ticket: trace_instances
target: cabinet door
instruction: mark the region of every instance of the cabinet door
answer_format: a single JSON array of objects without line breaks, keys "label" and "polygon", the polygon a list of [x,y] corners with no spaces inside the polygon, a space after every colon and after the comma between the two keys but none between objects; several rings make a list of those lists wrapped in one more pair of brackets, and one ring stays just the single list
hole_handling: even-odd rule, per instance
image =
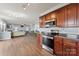
[{"label": "cabinet door", "polygon": [[43,16],[41,17],[40,18],[39,22],[40,28],[43,28],[45,24],[45,16]]},{"label": "cabinet door", "polygon": [[48,21],[51,20],[51,13],[48,13],[46,16],[46,20],[44,21]]},{"label": "cabinet door", "polygon": [[79,4],[77,4],[77,26],[79,26]]},{"label": "cabinet door", "polygon": [[39,32],[37,35],[37,44],[39,48],[42,48],[42,36]]},{"label": "cabinet door", "polygon": [[51,20],[56,18],[56,12],[54,11],[55,12],[51,12]]},{"label": "cabinet door", "polygon": [[65,16],[67,16],[65,13],[65,8],[64,7],[62,8],[57,10],[56,16],[57,20],[57,26],[62,27],[64,27],[66,25],[65,22],[66,24],[65,20]]},{"label": "cabinet door", "polygon": [[57,55],[62,55],[62,38],[57,36],[56,38],[55,36],[54,43],[54,53]]},{"label": "cabinet door", "polygon": [[71,39],[65,38],[63,40],[63,55],[66,56],[76,56],[76,50],[77,52],[76,47],[76,42]]},{"label": "cabinet door", "polygon": [[67,5],[67,13],[68,23],[68,27],[75,26],[76,26],[76,7],[77,5],[73,3],[74,4],[71,4]]},{"label": "cabinet door", "polygon": [[76,42],[77,50],[77,56],[79,56],[79,42]]}]

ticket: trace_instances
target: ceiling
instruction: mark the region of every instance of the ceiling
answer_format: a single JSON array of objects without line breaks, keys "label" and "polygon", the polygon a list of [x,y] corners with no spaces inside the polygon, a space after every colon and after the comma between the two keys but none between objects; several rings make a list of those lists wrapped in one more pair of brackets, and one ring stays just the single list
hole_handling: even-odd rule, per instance
[{"label": "ceiling", "polygon": [[[40,14],[49,9],[57,5],[59,3],[30,3],[29,7],[27,4],[28,3],[0,3],[0,18],[4,19],[7,23],[16,24],[23,24],[30,25],[35,23],[38,22],[38,18]],[[24,11],[24,5],[26,5],[26,9]]]}]

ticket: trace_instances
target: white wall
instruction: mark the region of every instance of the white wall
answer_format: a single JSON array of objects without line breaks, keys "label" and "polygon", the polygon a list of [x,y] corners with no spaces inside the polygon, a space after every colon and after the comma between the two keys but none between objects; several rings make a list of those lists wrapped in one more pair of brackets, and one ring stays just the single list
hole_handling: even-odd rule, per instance
[{"label": "white wall", "polygon": [[39,28],[39,23],[38,22],[32,25],[30,25],[30,31],[32,31],[37,32],[37,31]]},{"label": "white wall", "polygon": [[5,31],[6,29],[6,24],[1,18],[0,20],[0,31]]}]

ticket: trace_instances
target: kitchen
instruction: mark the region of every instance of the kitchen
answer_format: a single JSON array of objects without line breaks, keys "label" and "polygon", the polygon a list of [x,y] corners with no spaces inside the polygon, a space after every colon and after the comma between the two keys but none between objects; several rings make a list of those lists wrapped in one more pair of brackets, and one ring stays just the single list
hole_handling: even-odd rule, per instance
[{"label": "kitchen", "polygon": [[[79,46],[78,48],[79,44],[79,40],[78,42],[79,37],[78,34],[79,30],[78,26],[79,28],[79,9],[78,11],[79,7],[79,4],[75,3],[70,3],[72,4],[69,4],[63,7],[57,9],[41,16],[40,16],[39,20],[40,28],[41,28],[39,33],[38,31],[37,39],[39,44],[37,44],[41,47],[39,48],[44,48],[45,49],[51,53],[59,56],[78,56],[79,54]],[[43,29],[46,28],[48,29]],[[44,33],[44,37],[43,35]]]},{"label": "kitchen", "polygon": [[[15,56],[19,55],[24,56],[79,56],[79,39],[78,41],[79,37],[79,4],[77,3],[10,3],[12,4],[7,3],[3,3],[1,4],[0,2],[0,9],[1,7],[0,14],[0,49],[1,47],[0,51],[0,55],[8,55]],[[5,7],[6,6],[8,7]],[[4,7],[6,8],[3,8]]]}]

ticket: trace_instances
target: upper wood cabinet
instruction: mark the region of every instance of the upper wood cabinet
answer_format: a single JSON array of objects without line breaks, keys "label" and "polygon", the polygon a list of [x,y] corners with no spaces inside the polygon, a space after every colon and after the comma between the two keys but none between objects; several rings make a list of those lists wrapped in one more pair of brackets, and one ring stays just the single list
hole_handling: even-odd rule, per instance
[{"label": "upper wood cabinet", "polygon": [[[58,27],[74,27],[79,26],[79,4],[75,3],[72,3],[59,9],[49,13],[45,15],[44,21],[49,21],[54,19],[52,18],[56,18],[56,23]],[[44,24],[44,23],[43,22],[43,24]]]},{"label": "upper wood cabinet", "polygon": [[67,14],[67,11],[65,7],[58,9],[56,12],[57,26],[62,27],[67,26],[67,16],[66,18]]},{"label": "upper wood cabinet", "polygon": [[49,16],[51,16],[51,20],[55,18],[56,18],[56,12],[55,11],[50,13],[52,14]]},{"label": "upper wood cabinet", "polygon": [[46,15],[46,17],[45,21],[50,21],[54,19],[55,17],[56,19],[56,15],[55,11],[53,12],[51,12]]},{"label": "upper wood cabinet", "polygon": [[79,4],[77,4],[77,21],[76,22],[78,27],[79,25]]},{"label": "upper wood cabinet", "polygon": [[70,4],[66,6],[67,10],[67,15],[68,23],[68,27],[72,26],[76,26],[76,15],[77,11],[76,13],[77,9],[76,11],[77,7],[76,8],[77,4],[73,4],[75,3],[71,4]]},{"label": "upper wood cabinet", "polygon": [[[77,7],[78,9],[77,4],[73,4],[75,3],[71,4],[70,4],[66,6],[65,6],[62,8],[58,9],[56,14],[57,22],[57,26],[64,27],[73,27],[77,26],[76,23],[77,11]],[[79,22],[79,21],[78,20],[78,22]]]},{"label": "upper wood cabinet", "polygon": [[46,16],[45,22],[46,21],[52,20],[51,19],[51,13],[48,13]]},{"label": "upper wood cabinet", "polygon": [[45,16],[43,16],[41,17],[40,18],[39,22],[40,28],[43,28],[45,24]]}]

